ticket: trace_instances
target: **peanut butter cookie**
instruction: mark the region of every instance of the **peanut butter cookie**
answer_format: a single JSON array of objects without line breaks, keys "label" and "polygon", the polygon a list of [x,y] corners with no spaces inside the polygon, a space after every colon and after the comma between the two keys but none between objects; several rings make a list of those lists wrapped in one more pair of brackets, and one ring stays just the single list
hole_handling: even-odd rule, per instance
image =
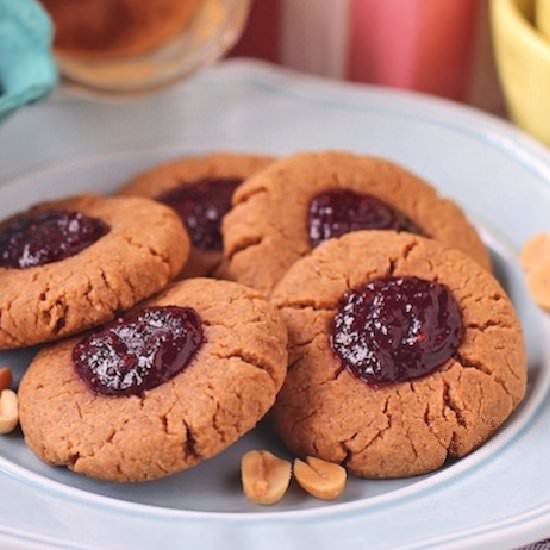
[{"label": "peanut butter cookie", "polygon": [[402,477],[429,472],[441,466],[448,457],[462,457],[484,443],[502,424],[522,400],[526,390],[526,356],[521,329],[510,301],[494,277],[462,252],[443,247],[439,242],[406,233],[372,231],[352,233],[325,243],[293,265],[272,293],[272,301],[280,310],[289,328],[289,371],[273,411],[276,428],[287,446],[300,456],[312,455],[331,462],[344,463],[355,475],[378,478]]},{"label": "peanut butter cookie", "polygon": [[16,348],[64,337],[112,319],[116,312],[127,309],[165,287],[181,269],[188,255],[189,247],[187,235],[180,221],[171,209],[150,200],[138,198],[103,198],[96,196],[83,196],[60,201],[45,203],[0,223],[0,349]]},{"label": "peanut butter cookie", "polygon": [[191,260],[186,264],[182,277],[207,276],[213,273],[221,263],[223,245],[220,224],[231,206],[231,198],[235,190],[244,180],[267,166],[273,159],[266,157],[225,153],[219,153],[198,157],[186,157],[157,166],[148,171],[137,176],[123,186],[119,193],[143,196],[155,199],[175,209],[186,226],[192,242]]},{"label": "peanut butter cookie", "polygon": [[464,251],[485,268],[491,267],[488,254],[477,233],[454,202],[439,197],[432,187],[400,166],[382,159],[339,152],[300,153],[277,162],[246,181],[236,192],[233,198],[233,208],[224,221],[225,253],[227,260],[224,276],[269,293],[293,263],[325,240],[361,229],[388,229],[411,232],[433,238],[450,247]]},{"label": "peanut butter cookie", "polygon": [[158,297],[125,316],[83,337],[71,339],[44,349],[33,360],[19,385],[20,420],[27,444],[43,460],[53,465],[64,465],[78,473],[97,478],[123,482],[156,479],[186,469],[220,452],[253,427],[272,405],[284,379],[287,362],[287,332],[281,317],[257,291],[229,282],[206,279],[192,279],[175,284]]}]

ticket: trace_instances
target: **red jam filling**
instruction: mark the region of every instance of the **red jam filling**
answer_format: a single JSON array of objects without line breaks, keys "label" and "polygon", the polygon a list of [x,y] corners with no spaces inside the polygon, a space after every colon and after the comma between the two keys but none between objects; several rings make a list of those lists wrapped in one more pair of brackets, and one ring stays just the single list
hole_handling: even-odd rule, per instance
[{"label": "red jam filling", "polygon": [[62,260],[75,255],[90,246],[110,231],[109,226],[100,219],[89,217],[82,213],[65,211],[52,210],[20,217],[10,223],[0,230],[0,267],[22,269],[35,267]]},{"label": "red jam filling", "polygon": [[189,307],[167,306],[163,307],[157,306],[147,308],[140,312],[108,324],[100,330],[89,334],[74,347],[73,360],[76,371],[93,392],[108,395],[139,395],[166,382],[187,368],[204,341],[204,337],[201,319],[195,310]]},{"label": "red jam filling", "polygon": [[201,250],[214,251],[219,251],[223,249],[223,242],[221,232],[221,224],[225,215],[231,209],[231,199],[234,191],[241,183],[241,179],[233,178],[219,179],[201,180],[190,185],[181,185],[165,192],[156,197],[157,200],[173,208],[178,214],[184,223],[190,236],[193,246]]},{"label": "red jam filling", "polygon": [[330,342],[333,350],[343,366],[347,368],[356,376],[373,385],[408,381],[427,375],[445,364],[454,354],[462,342],[464,331],[461,311],[450,290],[442,284],[413,277],[389,277],[371,281],[359,288],[351,290],[345,294],[333,321]]},{"label": "red jam filling", "polygon": [[311,245],[313,249],[326,240],[339,237],[352,231],[365,230],[387,230],[404,231],[421,235],[423,234],[422,230],[406,216],[392,206],[369,194],[361,194],[345,189],[334,189],[325,191],[315,196],[310,202],[307,223],[307,229]]}]

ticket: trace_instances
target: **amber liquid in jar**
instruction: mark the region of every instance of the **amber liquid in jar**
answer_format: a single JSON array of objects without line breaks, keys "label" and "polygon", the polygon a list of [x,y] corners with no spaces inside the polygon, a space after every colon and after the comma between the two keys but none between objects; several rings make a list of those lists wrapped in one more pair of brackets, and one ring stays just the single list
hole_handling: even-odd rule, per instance
[{"label": "amber liquid in jar", "polygon": [[134,92],[156,87],[186,76],[220,56],[237,40],[247,18],[250,0],[40,0],[52,18],[55,28],[54,50],[61,72],[67,80],[88,89],[112,92]]},{"label": "amber liquid in jar", "polygon": [[55,49],[67,55],[96,57],[118,57],[139,55],[163,45],[180,32],[189,23],[199,6],[202,0],[41,0],[54,22],[56,28],[55,41]]}]

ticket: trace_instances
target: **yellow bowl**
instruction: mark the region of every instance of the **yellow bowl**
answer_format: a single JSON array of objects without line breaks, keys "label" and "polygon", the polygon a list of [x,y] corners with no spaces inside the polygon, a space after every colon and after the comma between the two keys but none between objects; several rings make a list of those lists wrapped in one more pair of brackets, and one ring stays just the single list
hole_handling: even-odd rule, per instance
[{"label": "yellow bowl", "polygon": [[522,128],[550,146],[550,43],[537,30],[534,25],[535,0],[491,0],[493,37],[499,74],[504,90],[510,114],[513,120]]},{"label": "yellow bowl", "polygon": [[548,40],[550,40],[550,0],[536,0],[536,23],[538,28],[543,36]]}]

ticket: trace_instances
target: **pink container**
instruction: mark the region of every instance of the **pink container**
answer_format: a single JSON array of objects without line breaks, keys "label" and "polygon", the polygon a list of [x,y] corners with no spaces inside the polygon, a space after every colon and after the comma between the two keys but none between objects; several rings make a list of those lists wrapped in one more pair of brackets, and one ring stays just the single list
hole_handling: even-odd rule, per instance
[{"label": "pink container", "polygon": [[465,98],[470,75],[476,30],[476,23],[479,0],[350,0],[350,25],[348,71],[350,80],[375,83],[415,90],[461,100]]}]

